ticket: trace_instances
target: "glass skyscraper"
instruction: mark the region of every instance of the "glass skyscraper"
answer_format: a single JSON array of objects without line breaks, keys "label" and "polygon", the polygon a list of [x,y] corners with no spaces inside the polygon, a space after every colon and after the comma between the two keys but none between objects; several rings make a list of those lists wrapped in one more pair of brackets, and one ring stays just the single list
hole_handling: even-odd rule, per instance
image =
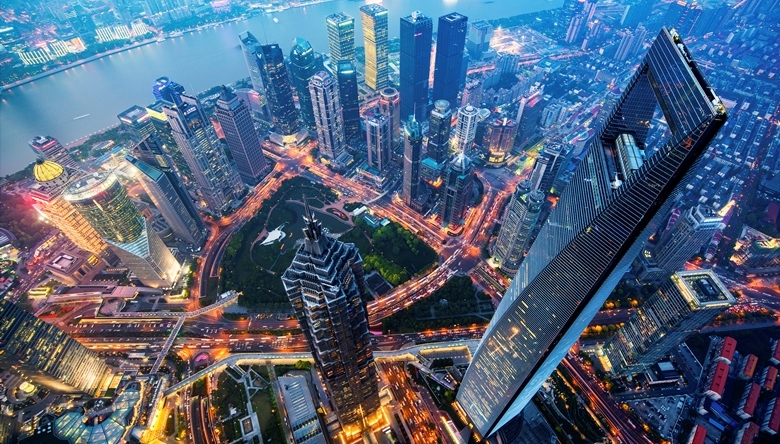
[{"label": "glass skyscraper", "polygon": [[293,81],[293,85],[297,94],[303,123],[310,128],[315,128],[314,116],[311,99],[308,88],[309,82],[316,72],[323,70],[322,61],[322,56],[316,53],[307,40],[300,38],[293,39],[293,46],[291,50],[289,59],[290,65],[290,73]]},{"label": "glass skyscraper", "polygon": [[513,120],[506,118],[498,118],[487,126],[483,140],[483,146],[487,147],[488,162],[493,163],[502,163],[509,155],[513,147],[517,131],[517,125]]},{"label": "glass skyscraper", "polygon": [[545,196],[543,192],[536,190],[532,190],[532,183],[527,179],[518,184],[512,196],[501,223],[501,228],[493,250],[493,258],[500,264],[501,270],[510,275],[514,275],[523,259],[523,254],[528,247],[531,233],[538,220]]},{"label": "glass skyscraper", "polygon": [[266,89],[268,103],[269,103],[275,130],[283,136],[289,136],[298,132],[299,128],[298,119],[283,53],[278,44],[261,45],[261,72]]},{"label": "glass skyscraper", "polygon": [[441,163],[447,160],[449,155],[450,137],[452,126],[452,110],[448,101],[444,100],[438,100],[434,103],[434,107],[430,114],[427,149],[427,157],[431,158],[437,163]]},{"label": "glass skyscraper", "polygon": [[[521,412],[578,338],[614,288],[672,204],[673,197],[727,118],[726,109],[702,75],[679,35],[663,28],[597,135],[588,144],[588,151],[521,265],[485,333],[463,380],[457,399],[479,435],[490,436]],[[616,140],[622,134],[631,134],[639,146],[643,148],[655,110],[660,106],[671,134],[637,170],[621,170]]]},{"label": "glass skyscraper", "polygon": [[227,146],[231,153],[239,174],[243,182],[251,186],[257,185],[268,172],[268,164],[262,151],[259,137],[255,128],[249,107],[244,101],[239,99],[233,92],[222,86],[222,90],[216,104],[214,114],[221,127],[225,137]]},{"label": "glass skyscraper", "polygon": [[454,104],[459,103],[457,99],[461,78],[462,66],[468,23],[468,17],[454,12],[438,18],[433,90],[433,101],[442,99]]},{"label": "glass skyscraper", "polygon": [[250,32],[247,31],[239,34],[240,43],[249,74],[252,85],[252,89],[256,91],[260,96],[261,103],[263,104],[267,111],[268,104],[265,95],[265,86],[264,86],[260,59],[261,55],[260,44],[256,37]]},{"label": "glass skyscraper", "polygon": [[326,17],[331,67],[334,68],[340,63],[346,61],[351,63],[354,59],[355,46],[354,27],[354,18],[344,13],[336,13]]},{"label": "glass skyscraper", "polygon": [[400,95],[401,119],[405,121],[412,115],[418,120],[425,120],[428,101],[428,84],[432,46],[432,33],[433,23],[431,18],[425,16],[419,11],[414,11],[408,16],[400,18],[400,84],[399,89]]},{"label": "glass skyscraper", "polygon": [[413,118],[404,124],[404,139],[405,143],[404,156],[403,185],[402,189],[404,202],[409,206],[418,198],[419,194],[420,170],[420,165],[422,153],[422,131],[419,123]]},{"label": "glass skyscraper", "polygon": [[328,72],[323,70],[315,74],[309,83],[309,90],[314,113],[315,121],[319,144],[320,154],[331,160],[337,160],[345,153],[346,147],[345,143],[344,124],[340,103],[339,86],[334,79]]},{"label": "glass skyscraper", "polygon": [[37,136],[28,142],[31,149],[35,152],[38,157],[52,161],[62,166],[71,168],[78,169],[78,165],[68,151],[62,145],[58,140],[50,136]]},{"label": "glass skyscraper", "polygon": [[360,122],[359,97],[357,81],[357,73],[354,63],[350,61],[344,61],[337,64],[337,77],[340,100],[344,124],[345,137],[347,141],[356,140],[360,135]]},{"label": "glass skyscraper", "polygon": [[386,8],[376,4],[365,5],[360,8],[365,50],[365,82],[367,87],[377,91],[388,85],[388,12]]},{"label": "glass skyscraper", "polygon": [[448,164],[444,179],[444,186],[442,192],[442,199],[439,211],[439,218],[442,226],[460,226],[465,217],[468,207],[473,195],[474,180],[473,167],[473,163],[465,154],[461,152]]},{"label": "glass skyscraper", "polygon": [[391,141],[392,147],[391,151],[394,151],[401,143],[400,135],[401,127],[401,120],[409,117],[401,117],[400,100],[399,91],[391,87],[387,87],[380,90],[379,108],[380,112],[388,118],[390,122]]},{"label": "glass skyscraper", "polygon": [[382,172],[386,170],[392,157],[391,142],[391,121],[385,114],[369,111],[365,117],[365,121],[367,144],[367,156],[368,166]]}]

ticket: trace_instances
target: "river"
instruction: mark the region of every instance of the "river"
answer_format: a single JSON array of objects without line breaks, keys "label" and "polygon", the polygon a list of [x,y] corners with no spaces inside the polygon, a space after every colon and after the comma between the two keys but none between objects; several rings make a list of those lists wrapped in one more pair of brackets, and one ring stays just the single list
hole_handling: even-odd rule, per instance
[{"label": "river", "polygon": [[[51,135],[66,144],[117,123],[116,115],[134,104],[144,106],[153,102],[152,86],[156,78],[167,75],[191,92],[199,92],[219,84],[231,82],[249,76],[236,36],[249,29],[260,41],[278,42],[287,53],[294,37],[307,38],[317,52],[328,52],[325,16],[342,11],[356,18],[356,46],[362,46],[359,8],[366,2],[360,1],[336,0],[229,23],[114,54],[5,91],[0,94],[0,177],[18,171],[34,160],[34,155],[26,142],[37,135]],[[399,36],[399,18],[417,9],[434,19],[434,31],[439,16],[455,11],[468,16],[470,20],[503,18],[562,6],[562,0],[385,0],[381,3],[389,10],[389,32],[391,39]]]}]

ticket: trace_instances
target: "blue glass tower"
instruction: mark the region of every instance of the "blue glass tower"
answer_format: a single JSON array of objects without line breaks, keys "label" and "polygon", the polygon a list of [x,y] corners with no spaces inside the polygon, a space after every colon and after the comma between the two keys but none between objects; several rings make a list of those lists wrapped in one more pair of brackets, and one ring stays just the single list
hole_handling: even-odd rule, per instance
[{"label": "blue glass tower", "polygon": [[462,65],[468,22],[468,17],[454,12],[439,18],[438,23],[433,92],[433,100],[446,100],[451,104],[456,104],[461,77]]},{"label": "blue glass tower", "polygon": [[432,45],[432,30],[433,24],[431,18],[425,16],[419,11],[414,11],[408,16],[400,18],[400,101],[401,115],[403,119],[413,116],[418,120],[423,120],[426,116],[426,111],[428,100],[428,83]]}]

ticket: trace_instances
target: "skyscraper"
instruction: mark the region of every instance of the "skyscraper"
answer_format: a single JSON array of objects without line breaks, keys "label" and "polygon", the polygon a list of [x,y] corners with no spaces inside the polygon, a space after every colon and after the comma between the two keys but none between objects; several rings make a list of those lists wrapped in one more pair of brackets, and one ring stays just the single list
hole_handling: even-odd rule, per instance
[{"label": "skyscraper", "polygon": [[388,12],[386,8],[376,4],[371,4],[360,7],[363,33],[364,38],[365,60],[365,80],[366,86],[376,91],[385,87],[388,83]]},{"label": "skyscraper", "polygon": [[452,104],[456,104],[461,79],[462,63],[468,24],[468,17],[455,12],[439,17],[438,24],[434,74],[433,93],[433,101],[442,99],[448,101]]},{"label": "skyscraper", "polygon": [[398,90],[392,87],[382,88],[380,92],[379,107],[380,112],[386,116],[390,122],[390,126],[392,150],[394,150],[401,144],[400,127],[401,118],[400,97]]},{"label": "skyscraper", "polygon": [[173,136],[195,178],[203,199],[211,212],[218,213],[227,210],[243,189],[240,177],[231,167],[217,137],[213,127],[203,111],[198,99],[182,93],[180,105],[166,105],[162,107],[171,127]]},{"label": "skyscraper", "polygon": [[[268,164],[262,152],[261,144],[248,105],[238,98],[233,92],[222,86],[222,90],[216,104],[214,114],[221,127],[225,137],[227,146],[231,153],[239,174],[243,182],[251,186],[257,185],[268,172]],[[309,108],[311,103],[309,98]],[[308,88],[306,96],[308,97]]]},{"label": "skyscraper", "polygon": [[249,74],[252,85],[252,89],[256,91],[260,96],[261,101],[267,109],[268,106],[262,73],[261,62],[261,54],[260,43],[251,32],[247,31],[239,34],[240,43]]},{"label": "skyscraper", "polygon": [[478,109],[470,105],[458,109],[458,119],[456,128],[455,137],[453,140],[453,148],[459,152],[464,153],[471,148],[475,138],[478,121]]},{"label": "skyscraper", "polygon": [[405,146],[404,153],[403,190],[403,198],[406,205],[411,206],[418,197],[419,193],[418,189],[420,180],[420,166],[422,151],[422,131],[419,123],[411,116],[404,126],[404,134]]},{"label": "skyscraper", "polygon": [[690,337],[727,309],[736,303],[735,299],[718,277],[711,270],[677,271],[661,285],[660,289],[645,302],[602,348],[612,367],[612,373],[618,375],[627,375],[639,373],[656,363],[672,349]]},{"label": "skyscraper", "polygon": [[517,131],[517,125],[512,119],[505,118],[499,118],[487,125],[482,145],[486,148],[489,163],[500,163],[504,161],[511,152]]},{"label": "skyscraper", "polygon": [[345,429],[364,420],[379,409],[379,397],[372,351],[370,345],[367,315],[361,296],[365,290],[363,263],[355,244],[346,244],[332,237],[314,217],[304,196],[305,210],[305,238],[292,263],[282,276],[282,282],[331,398],[340,422]]},{"label": "skyscraper", "polygon": [[35,152],[38,157],[52,161],[62,166],[76,169],[80,168],[67,150],[58,140],[50,136],[37,136],[28,142],[31,149]]},{"label": "skyscraper", "polygon": [[354,23],[354,18],[344,13],[336,13],[326,17],[326,21],[330,54],[330,59],[331,67],[335,68],[340,62],[352,62],[355,58],[354,54],[355,50]]},{"label": "skyscraper", "polygon": [[[488,437],[518,414],[531,399],[577,339],[619,281],[648,238],[670,206],[679,185],[689,182],[687,176],[726,119],[726,110],[697,67],[679,35],[663,28],[603,126],[589,144],[586,155],[528,253],[497,310],[464,377],[457,399],[480,435]],[[642,147],[649,131],[647,124],[659,103],[672,134],[637,171],[625,171],[627,178],[616,187],[613,174],[619,170],[616,141],[620,134],[631,133]]]},{"label": "skyscraper", "polygon": [[430,114],[427,149],[427,156],[438,163],[444,162],[449,157],[450,136],[452,124],[452,111],[450,107],[450,103],[445,100],[438,100],[434,103],[434,107]]},{"label": "skyscraper", "polygon": [[367,141],[368,166],[373,168],[380,172],[386,171],[392,156],[390,127],[391,121],[384,114],[375,112],[368,112],[365,118],[365,122]]},{"label": "skyscraper", "polygon": [[171,80],[167,77],[159,77],[153,86],[153,94],[156,100],[160,100],[169,102],[179,106],[181,102],[180,96],[185,92],[185,88],[181,85]]},{"label": "skyscraper", "polygon": [[293,85],[297,93],[303,124],[310,128],[314,128],[315,125],[311,99],[308,88],[309,82],[315,73],[323,69],[322,62],[322,58],[316,54],[308,41],[301,38],[295,38],[293,41],[293,46],[291,50],[289,59],[290,63],[290,73],[293,80]]},{"label": "skyscraper", "polygon": [[353,62],[349,61],[344,61],[337,64],[337,72],[338,88],[344,124],[345,140],[350,141],[359,138],[360,134],[360,121],[359,98],[357,80],[357,72]]},{"label": "skyscraper", "polygon": [[400,18],[400,89],[401,115],[405,119],[412,114],[416,119],[425,120],[428,101],[428,84],[432,46],[432,19],[425,16],[419,11],[414,11],[408,16]]},{"label": "skyscraper", "polygon": [[135,142],[138,142],[142,140],[147,136],[154,133],[156,136],[156,130],[153,122],[149,114],[145,108],[135,105],[117,115],[117,117],[124,128],[128,131]]},{"label": "skyscraper", "polygon": [[309,87],[319,144],[320,153],[331,160],[339,159],[346,151],[344,128],[344,122],[340,103],[339,86],[331,75],[326,71],[320,71],[314,75],[309,83]]},{"label": "skyscraper", "polygon": [[466,44],[468,53],[473,60],[481,60],[484,53],[490,51],[490,40],[493,34],[493,28],[488,21],[481,20],[469,23],[468,38]]},{"label": "skyscraper", "polygon": [[299,126],[298,119],[283,53],[279,45],[274,43],[260,46],[260,53],[261,57],[260,62],[261,72],[266,91],[267,98],[270,108],[275,131],[284,136],[288,136],[297,133]]},{"label": "skyscraper", "polygon": [[510,275],[514,275],[523,259],[523,254],[529,246],[530,235],[538,220],[545,196],[543,192],[532,189],[532,184],[530,180],[523,180],[517,186],[512,196],[501,223],[501,228],[493,250],[493,259],[499,263],[502,271]]},{"label": "skyscraper", "polygon": [[130,200],[125,189],[114,173],[94,173],[71,183],[65,190],[64,199],[70,202],[103,238],[124,264],[144,285],[151,287],[170,287],[175,283],[181,266],[170,251]]},{"label": "skyscraper", "polygon": [[473,163],[462,151],[451,161],[446,170],[443,190],[439,213],[439,218],[442,226],[460,226],[465,217],[468,207],[473,195]]},{"label": "skyscraper", "polygon": [[0,303],[0,366],[15,373],[23,373],[24,379],[28,379],[51,390],[68,393],[85,393],[91,396],[98,395],[101,389],[112,375],[113,371],[102,360],[98,355],[67,335],[56,326],[42,321],[11,302],[3,299]]},{"label": "skyscraper", "polygon": [[553,183],[561,166],[561,158],[563,147],[560,143],[545,143],[544,147],[535,160],[530,179],[532,185],[532,189],[540,190],[544,193],[550,193],[552,188]]}]

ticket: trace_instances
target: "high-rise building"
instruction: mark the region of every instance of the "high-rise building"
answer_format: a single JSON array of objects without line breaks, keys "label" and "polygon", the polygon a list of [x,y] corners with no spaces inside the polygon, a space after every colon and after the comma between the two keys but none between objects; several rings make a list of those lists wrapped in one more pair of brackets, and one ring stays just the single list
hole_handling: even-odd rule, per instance
[{"label": "high-rise building", "polygon": [[214,129],[204,112],[197,98],[181,93],[181,103],[177,105],[163,105],[163,110],[168,119],[174,139],[195,178],[202,197],[208,207],[212,212],[217,213],[227,210],[243,190],[243,186],[238,175],[231,167],[218,139]]},{"label": "high-rise building", "polygon": [[181,85],[171,80],[167,77],[159,77],[153,86],[153,94],[156,100],[166,101],[178,105],[181,103],[180,95],[185,92],[185,88]]},{"label": "high-rise building", "polygon": [[154,133],[156,136],[156,130],[151,117],[145,108],[135,105],[117,115],[117,117],[122,125],[130,134],[133,139],[136,143],[142,140],[147,136]]},{"label": "high-rise building", "polygon": [[404,120],[413,115],[416,119],[425,120],[428,101],[428,89],[432,44],[432,33],[433,23],[431,18],[425,16],[419,11],[414,11],[408,16],[400,18],[400,85],[399,89],[400,95],[401,115]]},{"label": "high-rise building", "polygon": [[72,168],[76,169],[81,168],[71,156],[67,149],[56,139],[50,136],[37,136],[28,142],[31,149],[35,152],[38,157],[54,162],[64,167]]},{"label": "high-rise building", "polygon": [[344,124],[345,140],[350,141],[360,138],[360,120],[359,97],[357,81],[357,71],[353,62],[349,61],[344,61],[337,64],[337,72],[338,88]]},{"label": "high-rise building", "polygon": [[[673,197],[687,183],[692,169],[727,118],[726,110],[702,75],[679,35],[663,28],[601,128],[590,142],[585,156],[521,265],[496,312],[464,377],[457,399],[480,435],[489,437],[520,412],[531,399],[575,342],[617,284],[673,202]],[[649,130],[648,125],[659,103],[672,134],[637,171],[630,172],[622,183],[615,187],[614,174],[619,170],[616,141],[621,134],[633,134],[638,145],[643,147]]]},{"label": "high-rise building", "polygon": [[621,18],[620,24],[625,27],[631,28],[635,27],[642,22],[646,22],[651,15],[652,9],[654,4],[654,0],[639,0],[632,4],[627,5]]},{"label": "high-rise building", "polygon": [[315,125],[311,99],[309,92],[309,82],[316,72],[323,70],[321,55],[316,54],[308,41],[301,38],[295,38],[293,41],[293,46],[291,50],[289,59],[290,65],[290,72],[297,95],[303,123],[310,128],[314,128]]},{"label": "high-rise building", "polygon": [[404,126],[404,134],[405,146],[404,153],[403,190],[403,198],[407,206],[412,206],[413,202],[419,198],[420,166],[422,151],[422,131],[419,122],[416,121],[412,115]]},{"label": "high-rise building", "polygon": [[390,125],[392,149],[395,150],[401,143],[400,129],[402,116],[401,115],[399,91],[392,87],[382,88],[380,92],[379,107],[380,112],[386,116],[390,120]]},{"label": "high-rise building", "polygon": [[330,56],[330,61],[331,67],[335,68],[340,62],[353,62],[355,57],[354,18],[342,12],[327,16],[326,19]]},{"label": "high-rise building", "polygon": [[617,31],[617,35],[620,39],[614,57],[615,60],[619,61],[623,61],[627,59],[630,55],[630,50],[634,48],[633,42],[634,36],[630,31],[626,30]]},{"label": "high-rise building", "polygon": [[656,363],[672,349],[686,340],[727,309],[736,303],[735,298],[715,274],[710,270],[698,270],[694,271],[678,271],[665,281],[656,293],[652,295],[606,343],[603,350],[611,365],[612,374],[627,375],[639,373]]},{"label": "high-rise building", "polygon": [[464,153],[471,148],[475,138],[478,121],[478,115],[479,111],[476,107],[469,105],[458,109],[458,118],[455,135],[452,145],[455,150],[459,152]]},{"label": "high-rise building", "polygon": [[466,45],[468,53],[473,60],[481,60],[484,54],[490,50],[490,40],[493,34],[493,28],[491,24],[484,20],[480,20],[469,23],[469,28]]},{"label": "high-rise building", "polygon": [[[214,114],[221,127],[224,134],[227,146],[231,153],[239,174],[243,182],[251,186],[257,185],[268,172],[268,164],[263,153],[259,137],[255,128],[249,107],[244,101],[239,99],[233,92],[223,86],[216,104]],[[309,108],[312,103],[309,99]],[[306,96],[308,97],[308,88]]]},{"label": "high-rise building", "polygon": [[488,162],[493,163],[499,163],[503,162],[511,152],[513,147],[517,131],[517,125],[512,119],[505,118],[499,118],[487,125],[482,144],[486,149],[488,156]]},{"label": "high-rise building", "polygon": [[331,75],[326,71],[320,71],[314,75],[309,83],[310,96],[312,101],[320,153],[332,161],[338,159],[344,154],[346,149],[343,117],[340,103],[339,86]]},{"label": "high-rise building", "polygon": [[430,114],[427,148],[427,156],[438,163],[446,161],[449,157],[450,135],[452,127],[452,111],[450,107],[450,103],[445,100],[437,100]]},{"label": "high-rise building", "polygon": [[292,263],[282,276],[283,285],[292,305],[297,319],[311,349],[316,365],[322,376],[342,426],[347,429],[370,416],[379,409],[380,404],[366,311],[361,297],[365,289],[363,263],[355,244],[346,244],[332,237],[313,216],[305,198],[305,238]]},{"label": "high-rise building", "polygon": [[433,100],[447,100],[452,104],[456,104],[461,81],[462,62],[463,58],[468,24],[468,17],[455,12],[439,17],[438,23],[433,88]]},{"label": "high-rise building", "polygon": [[283,53],[279,45],[274,43],[260,46],[260,64],[261,72],[271,113],[275,131],[284,136],[290,136],[298,132],[299,126],[298,118]]},{"label": "high-rise building", "polygon": [[384,114],[370,111],[365,115],[365,122],[367,142],[368,166],[374,168],[380,173],[386,170],[391,160],[392,155],[391,144],[391,121]]},{"label": "high-rise building", "polygon": [[514,275],[523,259],[523,255],[530,245],[530,236],[539,218],[540,212],[544,202],[545,196],[543,192],[532,188],[531,180],[523,180],[517,186],[512,196],[501,223],[501,228],[493,250],[493,259],[500,264],[501,270],[510,275]]},{"label": "high-rise building", "polygon": [[25,379],[54,391],[68,393],[84,393],[95,397],[107,383],[113,372],[97,354],[70,337],[55,325],[46,323],[7,300],[0,300],[0,366],[15,373],[21,373]]},{"label": "high-rise building", "polygon": [[239,34],[240,42],[246,65],[249,72],[252,88],[262,96],[266,93],[263,81],[262,70],[260,61],[262,56],[260,47],[260,43],[251,32],[247,31]]},{"label": "high-rise building", "polygon": [[442,196],[439,212],[439,218],[442,226],[460,226],[464,219],[473,195],[474,180],[473,176],[473,163],[462,151],[448,164],[445,174]]},{"label": "high-rise building", "polygon": [[380,90],[388,85],[388,13],[387,9],[377,4],[364,5],[360,9],[364,40],[365,60],[365,80],[366,86],[376,91]]},{"label": "high-rise building", "polygon": [[103,238],[124,264],[144,285],[151,287],[170,287],[176,282],[181,266],[167,247],[130,200],[124,187],[114,173],[95,173],[74,181],[66,188],[64,196]]},{"label": "high-rise building", "polygon": [[540,190],[544,193],[550,193],[555,179],[561,166],[561,157],[563,149],[562,145],[558,143],[545,143],[544,147],[535,160],[530,178],[532,189]]}]

